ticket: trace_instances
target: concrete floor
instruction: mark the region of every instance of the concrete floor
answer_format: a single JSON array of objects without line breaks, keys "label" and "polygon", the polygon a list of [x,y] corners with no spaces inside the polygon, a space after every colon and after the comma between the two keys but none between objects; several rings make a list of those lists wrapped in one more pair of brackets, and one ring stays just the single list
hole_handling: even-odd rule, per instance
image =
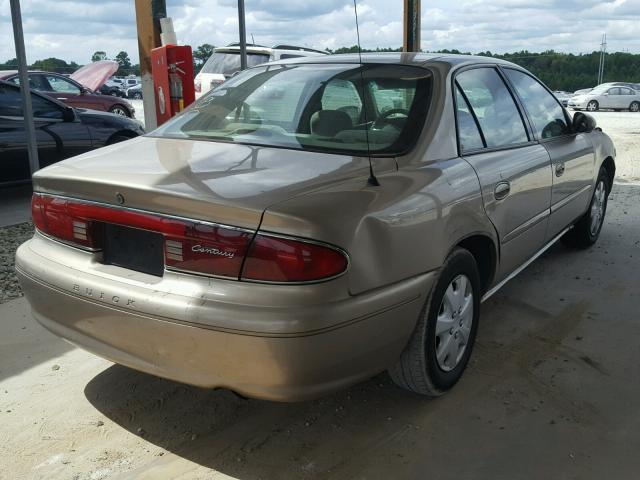
[{"label": "concrete floor", "polygon": [[472,361],[460,384],[445,397],[429,401],[396,388],[384,374],[325,399],[298,404],[279,404],[241,399],[226,391],[209,391],[174,383],[114,365],[58,340],[33,322],[22,298],[0,306],[0,478],[148,479],[165,478],[200,479],[236,478],[245,480],[309,478],[328,479],[591,479],[640,477],[640,318],[640,182],[637,173],[636,125],[612,133],[624,162],[610,200],[605,226],[598,244],[588,251],[574,251],[557,244],[482,306],[482,321]]}]

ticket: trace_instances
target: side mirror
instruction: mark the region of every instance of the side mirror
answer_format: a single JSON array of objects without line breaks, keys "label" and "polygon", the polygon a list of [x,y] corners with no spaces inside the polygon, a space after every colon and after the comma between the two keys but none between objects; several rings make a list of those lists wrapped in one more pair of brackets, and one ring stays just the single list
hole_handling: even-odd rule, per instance
[{"label": "side mirror", "polygon": [[73,122],[76,118],[75,112],[73,108],[69,107],[66,107],[63,111],[63,121],[66,122]]},{"label": "side mirror", "polygon": [[603,96],[608,96],[609,94],[609,92],[605,92],[604,91]]},{"label": "side mirror", "polygon": [[581,112],[576,112],[573,117],[572,125],[575,132],[580,133],[588,133],[592,131],[596,128],[596,120],[591,115]]},{"label": "side mirror", "polygon": [[92,94],[93,92],[87,88],[86,87],[82,87],[80,93],[80,95],[83,95]]}]

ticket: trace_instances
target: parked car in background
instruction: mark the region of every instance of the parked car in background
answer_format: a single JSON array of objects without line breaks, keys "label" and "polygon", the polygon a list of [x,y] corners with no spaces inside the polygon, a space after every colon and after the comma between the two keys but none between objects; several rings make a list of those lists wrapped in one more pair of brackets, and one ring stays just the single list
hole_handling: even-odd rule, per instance
[{"label": "parked car in background", "polygon": [[[45,167],[61,160],[107,145],[112,144],[135,137],[145,132],[139,122],[117,115],[91,110],[70,107],[45,95],[31,91],[31,98],[33,107],[40,165]],[[0,184],[4,184],[28,180],[30,176],[25,125],[23,113],[22,98],[19,87],[13,83],[0,81]]]},{"label": "parked car in background", "polygon": [[139,100],[143,98],[142,89],[142,84],[138,84],[133,86],[126,89],[125,97],[132,99],[137,99]]},{"label": "parked car in background", "polygon": [[553,93],[565,108],[566,107],[568,106],[568,101],[573,95],[572,93],[563,91],[554,91]]},{"label": "parked car in background", "polygon": [[601,109],[622,110],[628,110],[632,112],[640,112],[640,92],[627,87],[613,87],[603,84],[583,94],[575,95],[568,101],[568,106],[574,110],[579,110],[596,111]]},{"label": "parked car in background", "polygon": [[[238,44],[230,44],[229,46],[216,48],[195,78],[196,99],[214,87],[222,83],[240,70],[240,48]],[[327,56],[328,52],[309,48],[289,45],[278,45],[271,47],[249,44],[247,48],[247,66],[251,67],[271,61],[301,57]]]},{"label": "parked car in background", "polygon": [[248,396],[287,401],[317,397],[388,370],[397,385],[422,395],[439,396],[455,386],[469,361],[480,319],[480,304],[560,238],[571,247],[586,248],[598,241],[615,172],[613,143],[589,115],[578,111],[572,118],[542,82],[515,64],[487,57],[395,53],[318,57],[275,62],[242,72],[149,135],[56,164],[34,175],[33,215],[37,233],[16,252],[16,271],[35,318],[52,332],[113,361],[157,375],[205,387],[226,387]]},{"label": "parked car in background", "polygon": [[104,95],[109,95],[119,97],[123,97],[124,93],[122,89],[122,84],[111,81],[107,81],[106,83],[99,88],[99,92]]},{"label": "parked car in background", "polygon": [[[30,87],[51,97],[61,101],[70,106],[75,107],[104,111],[128,117],[133,118],[135,111],[132,105],[125,100],[108,95],[102,95],[76,81],[72,78],[56,73],[41,71],[29,71],[29,78]],[[0,71],[0,79],[19,84],[18,71]]]}]

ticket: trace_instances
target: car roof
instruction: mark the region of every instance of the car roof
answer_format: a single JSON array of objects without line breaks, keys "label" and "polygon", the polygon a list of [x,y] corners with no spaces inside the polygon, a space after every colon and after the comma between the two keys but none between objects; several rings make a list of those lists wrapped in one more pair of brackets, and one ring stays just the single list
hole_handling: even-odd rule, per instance
[{"label": "car roof", "polygon": [[[0,79],[5,78],[7,78],[19,74],[18,70],[3,70],[1,71],[0,72]],[[56,72],[53,72],[37,70],[28,70],[28,74],[43,74],[63,76],[65,75]]]},{"label": "car roof", "polygon": [[322,63],[341,63],[388,64],[422,66],[426,66],[430,63],[438,62],[443,63],[447,63],[453,66],[464,64],[498,64],[519,67],[511,62],[491,57],[470,55],[446,54],[439,53],[391,52],[375,52],[373,53],[362,53],[362,56],[356,53],[342,54],[337,54],[324,56],[302,57],[272,62],[270,64]]}]

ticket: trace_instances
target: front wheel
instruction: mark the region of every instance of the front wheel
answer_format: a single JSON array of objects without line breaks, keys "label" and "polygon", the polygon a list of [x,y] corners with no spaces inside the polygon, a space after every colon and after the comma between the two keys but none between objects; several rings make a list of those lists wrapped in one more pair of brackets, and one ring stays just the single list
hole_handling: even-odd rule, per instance
[{"label": "front wheel", "polygon": [[576,248],[587,248],[595,244],[600,234],[606,213],[610,181],[606,171],[601,168],[594,190],[589,208],[583,217],[562,237],[562,241],[565,245]]},{"label": "front wheel", "polygon": [[632,102],[629,108],[629,111],[634,112],[639,112],[640,110],[640,102],[639,102],[636,101]]},{"label": "front wheel", "polygon": [[462,375],[470,357],[478,328],[481,290],[478,269],[474,258],[466,249],[456,248],[447,259],[441,270],[439,277],[428,296],[413,334],[396,365],[389,370],[390,377],[400,387],[425,396],[438,396],[444,394],[456,384]]},{"label": "front wheel", "polygon": [[120,105],[113,105],[109,110],[110,113],[113,113],[121,116],[130,117],[130,115],[127,109]]},{"label": "front wheel", "polygon": [[596,111],[599,109],[599,104],[597,101],[593,100],[591,101],[589,101],[586,107],[586,110],[591,112]]}]

